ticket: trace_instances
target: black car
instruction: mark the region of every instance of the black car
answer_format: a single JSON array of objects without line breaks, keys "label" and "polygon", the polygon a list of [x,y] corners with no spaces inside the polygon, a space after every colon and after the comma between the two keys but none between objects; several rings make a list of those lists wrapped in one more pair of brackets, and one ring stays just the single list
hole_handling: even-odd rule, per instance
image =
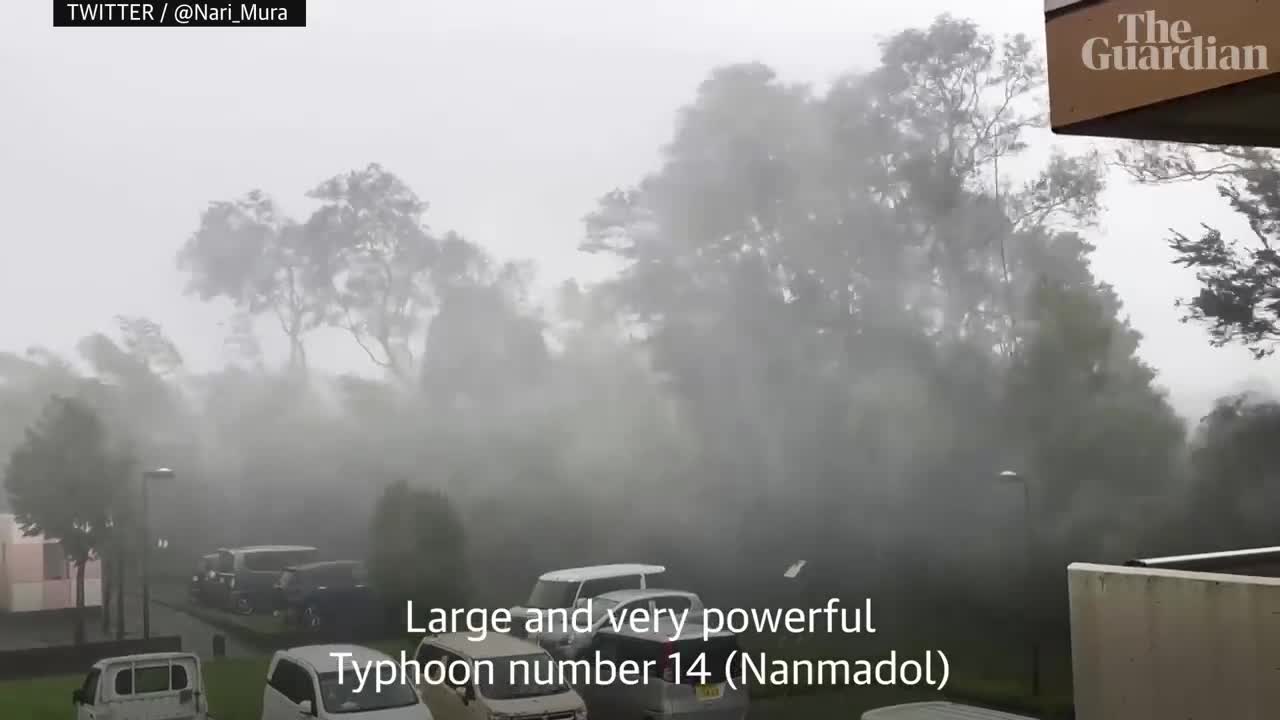
[{"label": "black car", "polygon": [[225,587],[218,579],[217,569],[220,556],[216,553],[203,556],[197,564],[189,584],[189,593],[191,602],[197,605],[218,607],[225,602]]},{"label": "black car", "polygon": [[363,564],[357,561],[325,561],[292,566],[285,569],[276,586],[276,609],[283,613],[285,625],[315,628],[339,624],[360,625],[372,622],[377,615],[377,604]]},{"label": "black car", "polygon": [[318,551],[314,547],[304,546],[270,545],[224,549],[219,551],[218,568],[219,581],[225,586],[225,608],[247,615],[271,610],[274,590],[284,570],[290,567],[317,560]]}]

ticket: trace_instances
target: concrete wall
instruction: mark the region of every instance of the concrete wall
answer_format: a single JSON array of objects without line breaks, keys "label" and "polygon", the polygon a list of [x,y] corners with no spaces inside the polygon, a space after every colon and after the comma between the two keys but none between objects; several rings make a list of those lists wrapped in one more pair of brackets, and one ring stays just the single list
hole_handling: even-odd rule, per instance
[{"label": "concrete wall", "polygon": [[1280,579],[1272,578],[1083,564],[1073,564],[1068,569],[1076,720],[1272,720],[1280,716]]}]

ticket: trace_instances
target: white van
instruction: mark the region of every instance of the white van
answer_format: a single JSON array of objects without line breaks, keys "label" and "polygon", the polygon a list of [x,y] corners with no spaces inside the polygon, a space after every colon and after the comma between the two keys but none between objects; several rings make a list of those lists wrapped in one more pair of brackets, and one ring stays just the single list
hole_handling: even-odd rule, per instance
[{"label": "white van", "polygon": [[[277,651],[271,661],[263,697],[261,720],[304,720],[308,718],[323,720],[433,720],[431,712],[420,700],[412,685],[405,683],[377,686],[374,680],[376,673],[369,675],[365,687],[359,687],[354,665],[358,664],[362,673],[374,663],[386,661],[397,662],[384,653],[368,648],[351,645],[316,645]],[[346,653],[341,678],[339,674],[339,659],[335,654]]]},{"label": "white van", "polygon": [[648,577],[666,572],[664,566],[627,563],[591,566],[558,570],[546,573],[540,576],[525,604],[511,609],[512,623],[512,634],[518,637],[537,639],[526,627],[526,621],[541,610],[573,608],[579,600],[594,598],[611,591],[633,589],[647,589]]},{"label": "white van", "polygon": [[104,658],[93,665],[80,688],[73,691],[72,698],[77,720],[209,720],[207,701],[204,692],[200,661],[196,654],[168,652]]},{"label": "white van", "polygon": [[[489,634],[482,640],[473,640],[465,632],[426,637],[420,642],[415,658],[424,675],[417,689],[437,720],[493,720],[501,718],[516,718],[532,720],[587,720],[586,706],[578,693],[566,684],[555,682],[550,669],[554,661],[546,651],[526,641],[503,634]],[[450,686],[450,679],[471,681]],[[453,669],[456,664],[463,664],[464,670]],[[550,682],[538,682],[544,678]]]}]

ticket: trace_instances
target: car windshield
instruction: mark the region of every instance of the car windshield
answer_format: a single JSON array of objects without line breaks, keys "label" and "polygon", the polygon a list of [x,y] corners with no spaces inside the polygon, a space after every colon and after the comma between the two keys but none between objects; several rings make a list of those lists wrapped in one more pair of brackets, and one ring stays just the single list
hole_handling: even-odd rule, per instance
[{"label": "car windshield", "polygon": [[567,608],[573,605],[577,591],[577,583],[560,581],[553,581],[539,580],[534,587],[527,604],[528,608]]},{"label": "car windshield", "polygon": [[492,659],[492,678],[485,677],[488,673],[480,673],[480,679],[488,682],[479,683],[480,694],[486,698],[494,700],[508,700],[560,694],[569,691],[568,686],[558,682],[552,658],[544,653],[534,654]]},{"label": "car windshield", "polygon": [[336,714],[373,711],[410,706],[418,704],[418,696],[408,684],[399,683],[379,686],[374,682],[367,682],[362,689],[354,672],[344,672],[340,684],[338,672],[324,673],[319,678],[320,695],[326,712]]}]

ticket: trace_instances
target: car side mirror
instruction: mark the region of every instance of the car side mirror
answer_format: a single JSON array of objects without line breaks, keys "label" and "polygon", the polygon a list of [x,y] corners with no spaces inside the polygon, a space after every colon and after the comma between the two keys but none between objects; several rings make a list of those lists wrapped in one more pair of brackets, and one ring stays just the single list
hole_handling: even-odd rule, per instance
[{"label": "car side mirror", "polygon": [[72,701],[74,705],[80,705],[85,704],[85,699],[84,694],[82,689],[78,688],[72,691]]},{"label": "car side mirror", "polygon": [[303,700],[298,703],[298,709],[300,714],[306,716],[313,716],[315,715],[313,703],[309,700]]}]

